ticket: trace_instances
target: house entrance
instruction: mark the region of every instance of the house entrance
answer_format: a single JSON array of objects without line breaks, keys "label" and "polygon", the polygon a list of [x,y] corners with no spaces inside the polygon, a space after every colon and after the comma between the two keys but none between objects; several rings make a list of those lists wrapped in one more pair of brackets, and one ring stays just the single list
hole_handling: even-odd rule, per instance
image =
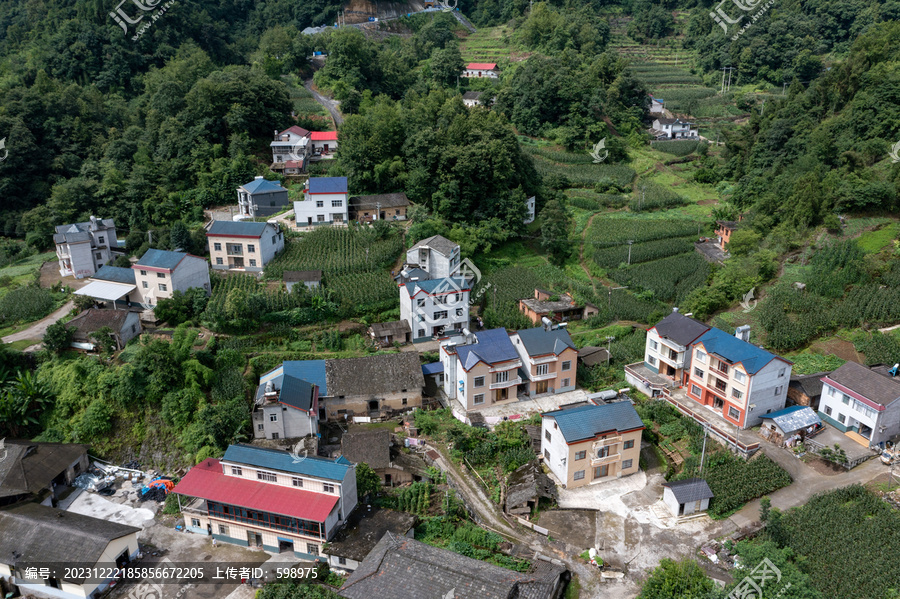
[{"label": "house entrance", "polygon": [[713,402],[713,404],[714,408],[718,409],[722,409],[724,405],[724,404],[723,400],[717,397],[714,397]]},{"label": "house entrance", "polygon": [[508,394],[509,388],[504,388],[500,389],[496,389],[495,394],[494,401],[500,401],[508,399]]},{"label": "house entrance", "polygon": [[252,531],[248,531],[248,545],[251,547],[262,548],[263,542],[261,534]]},{"label": "house entrance", "polygon": [[371,400],[368,402],[369,410],[372,411],[378,411],[379,409],[379,401],[377,400]]},{"label": "house entrance", "polygon": [[244,267],[244,263],[243,258],[240,258],[237,257],[233,258],[233,268],[242,268]]},{"label": "house entrance", "polygon": [[294,553],[294,542],[292,541],[279,538],[279,553]]},{"label": "house entrance", "polygon": [[535,383],[535,393],[538,394],[547,393],[548,387],[549,382],[545,380],[546,381],[539,381]]},{"label": "house entrance", "polygon": [[124,568],[130,563],[130,559],[128,553],[128,549],[126,549],[116,558],[115,563],[118,568]]},{"label": "house entrance", "polygon": [[676,373],[676,369],[670,365],[666,365],[666,374],[669,376],[674,377]]}]

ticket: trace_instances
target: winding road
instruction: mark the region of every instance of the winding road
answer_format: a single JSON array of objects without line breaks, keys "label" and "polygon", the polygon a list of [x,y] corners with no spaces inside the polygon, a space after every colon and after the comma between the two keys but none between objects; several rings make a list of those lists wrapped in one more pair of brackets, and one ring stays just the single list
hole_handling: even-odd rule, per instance
[{"label": "winding road", "polygon": [[2,338],[2,343],[11,343],[24,340],[33,340],[40,341],[43,337],[50,325],[55,323],[67,315],[74,307],[74,301],[68,301],[68,302],[48,316],[34,323],[24,330],[6,336]]},{"label": "winding road", "polygon": [[310,79],[303,82],[304,87],[313,95],[314,99],[325,107],[330,114],[335,124],[336,129],[343,123],[343,118],[339,110],[339,102],[335,100],[326,97],[322,95],[312,87],[313,81]]}]

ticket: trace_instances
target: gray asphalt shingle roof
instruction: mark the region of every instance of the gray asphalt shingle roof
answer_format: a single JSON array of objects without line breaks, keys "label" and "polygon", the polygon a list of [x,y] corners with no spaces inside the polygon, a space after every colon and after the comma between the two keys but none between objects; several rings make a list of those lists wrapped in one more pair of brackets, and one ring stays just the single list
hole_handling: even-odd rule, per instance
[{"label": "gray asphalt shingle roof", "polygon": [[900,398],[900,380],[883,374],[851,361],[848,361],[823,379],[827,383],[829,379],[881,405],[888,405]]},{"label": "gray asphalt shingle roof", "polygon": [[556,329],[547,331],[542,327],[537,327],[518,331],[517,333],[528,353],[532,357],[550,354],[560,355],[565,349],[577,349],[566,329]]},{"label": "gray asphalt shingle roof", "polygon": [[503,328],[498,328],[475,333],[477,342],[473,344],[461,345],[456,347],[457,355],[465,370],[469,370],[481,361],[489,365],[518,359],[519,357],[510,339],[508,332]]},{"label": "gray asphalt shingle roof", "polygon": [[170,270],[174,270],[188,254],[183,252],[179,252],[155,249],[150,249],[137,261],[136,266],[145,266],[155,268],[161,268]]},{"label": "gray asphalt shingle roof", "polygon": [[135,284],[136,280],[134,270],[130,268],[112,266],[107,264],[100,268],[95,274],[91,276],[91,280],[102,280],[112,282],[127,284]]},{"label": "gray asphalt shingle roof", "polygon": [[447,257],[449,257],[453,251],[459,247],[457,244],[446,238],[440,235],[437,235],[421,240],[411,247],[410,250],[427,247]]},{"label": "gray asphalt shingle roof", "polygon": [[49,486],[50,482],[87,452],[87,446],[79,444],[33,442],[24,440],[6,440],[5,445],[8,453],[6,458],[0,462],[0,497],[37,492]]},{"label": "gray asphalt shingle roof", "polygon": [[686,347],[699,337],[709,330],[709,326],[677,312],[672,312],[653,327],[662,338],[669,339],[682,346]]},{"label": "gray asphalt shingle roof", "polygon": [[541,416],[554,418],[566,442],[570,443],[593,438],[601,433],[617,431],[621,432],[645,428],[644,425],[631,403],[627,401],[622,401],[609,404],[580,406],[568,409],[546,412]]},{"label": "gray asphalt shingle roof", "polygon": [[265,222],[241,221],[233,221],[217,220],[212,223],[207,235],[249,236],[260,237],[264,234],[267,227],[273,226]]},{"label": "gray asphalt shingle roof", "polygon": [[679,504],[685,504],[690,503],[704,499],[713,498],[714,496],[705,480],[697,478],[693,478],[683,480],[664,483],[663,486],[670,488]]}]

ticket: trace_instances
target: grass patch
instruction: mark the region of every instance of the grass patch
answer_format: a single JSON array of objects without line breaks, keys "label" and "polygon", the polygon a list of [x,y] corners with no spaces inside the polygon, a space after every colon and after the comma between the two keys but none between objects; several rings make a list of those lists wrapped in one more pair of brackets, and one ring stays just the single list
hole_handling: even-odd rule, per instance
[{"label": "grass patch", "polygon": [[877,230],[865,232],[858,237],[857,243],[862,250],[867,253],[876,253],[891,245],[893,240],[897,238],[898,234],[898,223],[892,223]]}]

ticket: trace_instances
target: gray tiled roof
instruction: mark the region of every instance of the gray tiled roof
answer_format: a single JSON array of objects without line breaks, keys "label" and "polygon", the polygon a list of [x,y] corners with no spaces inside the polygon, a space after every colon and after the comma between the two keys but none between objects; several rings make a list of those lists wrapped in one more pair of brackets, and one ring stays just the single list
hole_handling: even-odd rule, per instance
[{"label": "gray tiled roof", "polygon": [[670,488],[679,504],[684,504],[715,497],[714,496],[706,481],[698,478],[692,478],[683,480],[664,483],[664,486]]},{"label": "gray tiled roof", "polygon": [[91,276],[91,280],[99,280],[127,284],[135,284],[136,280],[134,270],[130,268],[112,266],[108,264],[100,268],[95,274]]},{"label": "gray tiled roof", "polygon": [[427,247],[447,257],[449,257],[454,250],[459,247],[459,245],[440,235],[437,235],[421,240],[410,248],[411,250],[420,248]]},{"label": "gray tiled roof", "polygon": [[373,334],[377,337],[404,335],[411,332],[408,321],[404,320],[399,320],[386,323],[373,323],[370,327]]},{"label": "gray tiled roof", "polygon": [[400,353],[375,355],[360,358],[330,359],[325,361],[325,372],[328,395],[332,397],[343,396],[367,396],[386,393],[398,393],[405,388],[412,394],[420,392],[424,385],[424,378],[417,352],[402,352]]},{"label": "gray tiled roof", "polygon": [[482,96],[483,92],[477,91],[468,91],[463,94],[463,100],[478,100]]},{"label": "gray tiled roof", "polygon": [[342,455],[355,464],[364,462],[374,469],[386,468],[390,466],[390,449],[391,443],[390,432],[386,429],[382,429],[349,431],[342,436],[341,443]]},{"label": "gray tiled roof", "polygon": [[[0,512],[0,562],[11,566],[15,562],[21,567],[30,563],[69,563],[77,559],[80,563],[93,565],[98,561],[111,541],[141,530],[137,528],[33,503],[28,503]],[[14,552],[18,555],[18,559],[13,558]],[[83,579],[69,579],[77,582]]]},{"label": "gray tiled roof", "polygon": [[348,206],[352,209],[356,210],[375,209],[379,203],[381,208],[397,208],[411,205],[405,193],[400,192],[398,193],[393,193],[373,195],[355,196],[348,199]]},{"label": "gray tiled roof", "polygon": [[87,452],[87,446],[79,444],[51,443],[34,442],[22,440],[6,440],[7,458],[0,462],[0,497],[25,493],[33,493],[48,487],[49,483]]},{"label": "gray tiled roof", "polygon": [[[84,222],[55,226],[56,232],[53,237],[55,243],[74,243],[88,241],[91,239],[90,229],[92,222]],[[97,219],[98,232],[106,229],[115,227],[113,219]],[[112,247],[116,247],[116,239],[110,239],[107,244]]]},{"label": "gray tiled roof", "polygon": [[710,327],[689,317],[677,312],[672,312],[653,327],[662,338],[669,339],[682,346],[686,347],[703,334],[710,329]]},{"label": "gray tiled roof", "polygon": [[[551,573],[543,571],[535,574],[519,573],[387,532],[347,580],[339,592],[341,596],[351,599],[372,599],[377,598],[408,599],[438,598],[452,596],[458,599],[551,599],[554,586]],[[557,577],[561,572],[556,569]]]},{"label": "gray tiled roof", "polygon": [[116,310],[89,308],[71,320],[66,326],[74,328],[82,336],[88,336],[92,333],[104,327],[108,327],[117,333],[121,332],[124,326],[130,312],[126,310]]},{"label": "gray tiled roof", "polygon": [[518,331],[517,333],[528,353],[532,357],[550,354],[559,355],[566,349],[576,349],[575,345],[566,329],[556,329],[548,331],[541,327],[537,327]]},{"label": "gray tiled roof", "polygon": [[645,428],[633,405],[628,401],[623,401],[609,404],[580,406],[568,409],[562,409],[545,413],[541,416],[554,418],[565,440],[569,443],[593,438],[600,433],[628,431]]},{"label": "gray tiled roof", "polygon": [[309,270],[307,271],[283,271],[283,281],[293,283],[300,282],[320,282],[322,278],[322,270]]},{"label": "gray tiled roof", "polygon": [[802,393],[811,398],[820,397],[823,385],[822,378],[831,372],[823,371],[808,375],[792,375],[790,379],[789,387],[800,390]]},{"label": "gray tiled roof", "polygon": [[145,266],[153,268],[161,268],[170,270],[174,270],[188,254],[180,252],[156,249],[148,249],[142,257],[137,261],[136,266]]},{"label": "gray tiled roof", "polygon": [[269,223],[249,221],[231,221],[217,220],[212,223],[207,235],[244,236],[260,237],[264,234],[267,227],[275,227]]},{"label": "gray tiled roof", "polygon": [[900,378],[894,378],[851,361],[848,361],[825,378],[826,384],[829,379],[881,405],[888,405],[900,398]]}]

